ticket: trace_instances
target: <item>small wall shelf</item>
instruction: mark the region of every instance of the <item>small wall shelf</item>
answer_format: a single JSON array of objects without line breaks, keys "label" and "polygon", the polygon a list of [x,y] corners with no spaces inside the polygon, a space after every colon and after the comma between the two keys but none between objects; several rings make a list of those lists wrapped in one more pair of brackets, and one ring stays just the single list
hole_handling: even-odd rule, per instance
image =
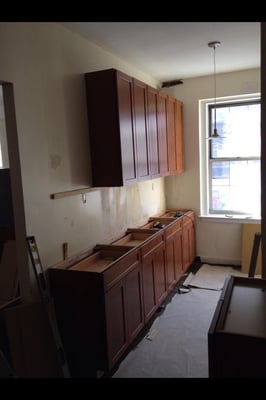
[{"label": "small wall shelf", "polygon": [[50,197],[52,199],[57,199],[65,197],[67,197],[75,195],[82,194],[102,189],[107,189],[104,187],[84,187],[86,188],[77,189],[61,192],[51,194]]}]

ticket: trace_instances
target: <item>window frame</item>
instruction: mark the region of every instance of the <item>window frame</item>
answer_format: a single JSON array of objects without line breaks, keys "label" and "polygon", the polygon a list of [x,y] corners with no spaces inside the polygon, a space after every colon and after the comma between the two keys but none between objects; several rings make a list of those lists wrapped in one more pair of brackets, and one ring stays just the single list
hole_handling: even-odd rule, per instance
[{"label": "window frame", "polygon": [[[260,222],[262,216],[256,216],[245,213],[238,213],[228,210],[211,210],[210,204],[211,198],[211,185],[209,184],[211,171],[210,166],[212,161],[220,161],[222,158],[213,158],[211,162],[211,141],[207,139],[210,135],[211,129],[211,117],[210,119],[211,111],[215,105],[215,99],[205,99],[199,100],[199,144],[200,176],[200,218],[225,222],[225,221],[236,222],[237,219],[240,223],[247,220],[251,220],[253,223]],[[252,94],[222,97],[216,98],[216,108],[220,107],[229,106],[231,102],[235,105],[244,105],[248,103],[261,103],[261,97],[260,93],[255,93]],[[227,159],[233,160],[233,156]],[[243,157],[244,161],[249,157]],[[249,158],[254,160],[254,157]],[[241,160],[238,157],[237,160]]]}]

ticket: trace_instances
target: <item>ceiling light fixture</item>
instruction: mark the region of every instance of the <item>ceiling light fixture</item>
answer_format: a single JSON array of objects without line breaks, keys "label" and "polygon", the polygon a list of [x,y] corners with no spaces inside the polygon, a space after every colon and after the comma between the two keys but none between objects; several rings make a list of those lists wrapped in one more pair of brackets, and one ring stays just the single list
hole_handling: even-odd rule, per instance
[{"label": "ceiling light fixture", "polygon": [[214,52],[214,129],[210,137],[206,138],[209,139],[209,140],[217,138],[221,138],[221,137],[218,132],[216,124],[216,48],[220,46],[222,42],[218,41],[213,41],[208,43],[208,47],[212,48]]}]

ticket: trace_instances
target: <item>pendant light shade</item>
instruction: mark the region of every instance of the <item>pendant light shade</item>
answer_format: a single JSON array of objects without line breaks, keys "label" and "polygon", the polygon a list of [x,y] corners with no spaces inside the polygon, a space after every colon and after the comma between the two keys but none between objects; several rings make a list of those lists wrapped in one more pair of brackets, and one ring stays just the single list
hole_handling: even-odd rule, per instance
[{"label": "pendant light shade", "polygon": [[213,49],[214,57],[214,68],[213,72],[214,82],[214,128],[212,132],[210,137],[206,138],[210,140],[212,139],[219,138],[221,137],[218,132],[216,124],[216,48],[220,46],[222,42],[218,41],[213,41],[208,43],[208,47],[209,47]]}]

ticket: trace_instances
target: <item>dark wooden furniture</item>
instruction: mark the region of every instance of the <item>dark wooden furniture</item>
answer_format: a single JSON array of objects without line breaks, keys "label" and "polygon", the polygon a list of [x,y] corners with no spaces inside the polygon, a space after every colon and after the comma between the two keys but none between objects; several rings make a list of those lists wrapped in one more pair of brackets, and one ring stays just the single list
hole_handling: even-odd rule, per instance
[{"label": "dark wooden furniture", "polygon": [[209,376],[212,378],[266,378],[266,368],[265,364],[266,356],[266,325],[265,321],[266,309],[266,280],[260,279],[231,276],[226,281],[219,301],[216,308],[208,333]]},{"label": "dark wooden furniture", "polygon": [[137,181],[137,166],[136,139],[134,125],[133,80],[134,79],[114,69],[109,69],[85,74],[87,97],[87,104],[90,140],[92,168],[92,178],[94,186],[121,186]]},{"label": "dark wooden furniture", "polygon": [[92,177],[93,185],[98,187],[107,186],[121,186],[144,180],[183,172],[182,113],[182,103],[174,98],[156,89],[150,87],[143,82],[114,69],[108,69],[100,71],[90,72],[85,74],[89,131],[91,152]]},{"label": "dark wooden furniture", "polygon": [[54,299],[61,334],[71,371],[72,377],[90,377],[98,370],[109,371],[143,327],[144,322],[142,306],[142,286],[140,256],[140,251],[131,247],[119,246],[102,246],[104,247],[83,260],[66,269],[54,268],[49,269],[51,289]]},{"label": "dark wooden furniture", "polygon": [[[183,223],[184,215],[180,217],[159,218],[164,225],[163,229],[153,228],[154,222],[159,219],[151,217],[148,223],[139,228],[128,228],[125,235],[108,245],[102,244],[96,245],[92,253],[83,258],[52,267],[49,271],[51,290],[54,299],[59,326],[72,376],[77,377],[87,377],[95,375],[97,370],[108,372],[116,365],[128,349],[130,345],[148,322],[173,288],[183,273],[182,247]],[[190,216],[190,210],[184,213]],[[190,220],[195,215],[191,212]]]}]

